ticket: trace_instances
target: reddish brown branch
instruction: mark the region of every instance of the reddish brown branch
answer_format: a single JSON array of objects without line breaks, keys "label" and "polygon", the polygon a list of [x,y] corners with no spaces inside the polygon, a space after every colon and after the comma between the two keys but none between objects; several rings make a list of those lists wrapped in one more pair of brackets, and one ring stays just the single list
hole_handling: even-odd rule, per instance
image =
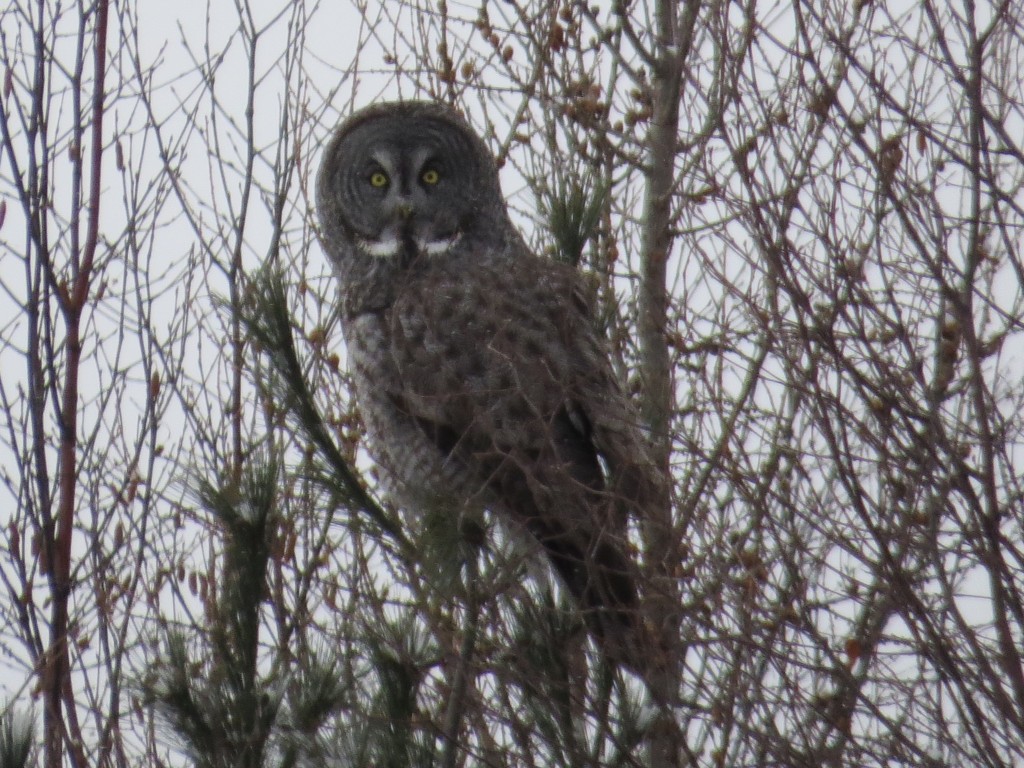
[{"label": "reddish brown branch", "polygon": [[[95,46],[95,68],[91,123],[92,136],[88,226],[81,265],[70,292],[70,300],[64,304],[67,328],[65,380],[62,395],[60,429],[58,515],[53,552],[51,586],[53,594],[51,643],[43,673],[46,705],[46,738],[45,765],[49,768],[60,768],[62,744],[66,734],[74,766],[86,766],[86,761],[74,703],[74,692],[70,677],[70,657],[68,645],[68,607],[71,590],[71,555],[76,506],[77,476],[78,377],[82,348],[80,329],[82,310],[87,299],[98,240],[103,142],[104,86],[108,0],[99,0],[96,7]],[[61,699],[66,709],[67,721],[61,721]]]}]

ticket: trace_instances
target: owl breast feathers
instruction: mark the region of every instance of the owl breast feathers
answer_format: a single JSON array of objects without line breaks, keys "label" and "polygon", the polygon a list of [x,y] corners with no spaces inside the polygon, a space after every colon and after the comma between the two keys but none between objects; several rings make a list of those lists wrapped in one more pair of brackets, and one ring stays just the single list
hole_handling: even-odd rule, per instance
[{"label": "owl breast feathers", "polygon": [[456,519],[463,508],[488,508],[533,536],[578,604],[595,639],[611,658],[631,665],[639,628],[637,572],[625,535],[627,514],[641,515],[655,496],[657,477],[634,412],[618,384],[583,297],[582,280],[573,268],[530,254],[506,213],[496,168],[486,146],[454,111],[441,105],[413,102],[377,105],[355,114],[340,127],[327,147],[318,181],[318,206],[325,247],[339,277],[345,335],[357,398],[367,429],[368,444],[394,501],[411,509],[440,504]]}]

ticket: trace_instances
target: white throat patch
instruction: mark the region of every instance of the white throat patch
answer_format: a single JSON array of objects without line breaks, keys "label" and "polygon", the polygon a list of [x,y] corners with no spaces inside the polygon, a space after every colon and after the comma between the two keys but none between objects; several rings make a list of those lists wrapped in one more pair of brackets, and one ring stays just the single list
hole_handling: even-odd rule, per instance
[{"label": "white throat patch", "polygon": [[357,242],[361,250],[368,255],[379,258],[392,258],[396,256],[400,250],[401,244],[399,240],[395,237],[391,237],[383,240],[371,240],[364,238],[359,238]]},{"label": "white throat patch", "polygon": [[[402,246],[401,240],[393,235],[381,240],[372,240],[360,237],[357,241],[359,247],[365,254],[377,258],[394,258],[400,253]],[[437,256],[445,254],[458,243],[461,238],[461,233],[457,232],[451,236],[435,240],[417,239],[416,243],[419,253],[428,256]]]},{"label": "white throat patch", "polygon": [[431,256],[442,255],[446,253],[457,244],[461,237],[461,233],[457,232],[455,234],[447,238],[432,241],[418,240],[417,244],[421,253]]}]

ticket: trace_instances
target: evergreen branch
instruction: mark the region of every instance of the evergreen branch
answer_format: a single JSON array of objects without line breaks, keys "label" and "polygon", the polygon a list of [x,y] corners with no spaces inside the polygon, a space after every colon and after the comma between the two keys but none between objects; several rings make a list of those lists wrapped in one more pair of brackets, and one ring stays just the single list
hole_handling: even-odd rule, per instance
[{"label": "evergreen branch", "polygon": [[279,393],[288,412],[294,416],[307,439],[315,446],[337,480],[331,487],[338,489],[345,503],[366,515],[381,531],[389,536],[404,550],[409,551],[411,546],[401,528],[369,494],[328,432],[308,385],[295,347],[283,278],[277,269],[267,267],[254,275],[250,283],[247,300],[239,307],[240,319],[249,335],[266,355],[284,383]]},{"label": "evergreen branch", "polygon": [[32,748],[35,739],[32,718],[26,714],[8,710],[0,718],[0,768],[29,768]]},{"label": "evergreen branch", "polygon": [[442,768],[455,768],[457,764],[460,728],[466,709],[466,702],[471,676],[470,670],[475,653],[477,637],[479,632],[480,609],[477,585],[479,578],[479,567],[475,556],[468,559],[466,565],[467,572],[466,579],[467,584],[466,621],[456,668],[454,673],[451,693],[446,712],[443,727],[445,743],[441,761]]},{"label": "evergreen branch", "polygon": [[545,218],[548,232],[552,235],[558,259],[575,267],[579,265],[585,245],[596,234],[607,193],[607,187],[595,179],[588,173],[567,176],[560,174],[555,179],[553,188],[545,188],[540,205]]},{"label": "evergreen branch", "polygon": [[217,484],[206,481],[197,482],[195,493],[200,503],[218,524],[223,543],[220,593],[209,596],[211,621],[198,660],[194,661],[184,634],[170,631],[166,637],[166,651],[154,679],[144,683],[146,700],[166,718],[199,768],[259,768],[264,765],[272,739],[278,731],[284,689],[279,680],[262,678],[259,669],[260,608],[265,596],[266,577],[280,518],[277,509],[280,474],[278,461],[257,455],[249,460],[241,479],[226,478]]}]

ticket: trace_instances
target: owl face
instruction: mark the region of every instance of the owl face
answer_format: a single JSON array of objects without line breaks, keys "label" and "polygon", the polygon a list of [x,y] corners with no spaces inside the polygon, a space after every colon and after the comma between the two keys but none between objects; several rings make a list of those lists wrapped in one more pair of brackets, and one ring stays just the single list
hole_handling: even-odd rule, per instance
[{"label": "owl face", "polygon": [[327,150],[319,183],[321,218],[326,229],[335,229],[362,254],[377,259],[409,258],[445,254],[471,230],[479,227],[482,211],[501,197],[492,163],[484,145],[454,113],[439,105],[416,103],[374,106],[356,115],[343,125]]}]

